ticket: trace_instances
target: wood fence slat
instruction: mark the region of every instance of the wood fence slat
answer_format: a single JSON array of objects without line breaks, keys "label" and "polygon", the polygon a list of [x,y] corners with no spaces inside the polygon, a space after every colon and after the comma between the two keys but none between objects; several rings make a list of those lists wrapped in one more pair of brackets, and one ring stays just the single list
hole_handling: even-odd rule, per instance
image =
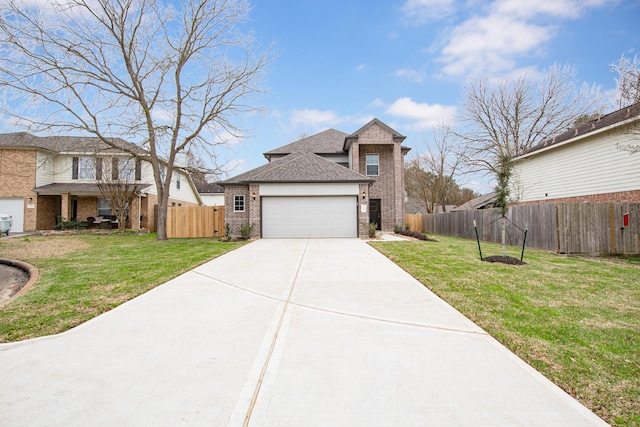
[{"label": "wood fence slat", "polygon": [[[527,247],[537,248],[560,253],[619,254],[633,255],[640,254],[640,203],[543,203],[517,206],[513,206],[509,209],[507,231],[508,245],[522,246],[524,234],[522,230],[528,225]],[[427,233],[474,239],[473,220],[477,223],[480,240],[500,243],[501,239],[499,216],[491,209],[422,215],[423,228]],[[628,212],[630,219],[629,227],[623,227],[623,215]]]},{"label": "wood fence slat", "polygon": [[167,214],[167,234],[168,238],[184,238],[207,237],[222,237],[224,234],[224,206],[183,206],[179,207],[169,207]]}]

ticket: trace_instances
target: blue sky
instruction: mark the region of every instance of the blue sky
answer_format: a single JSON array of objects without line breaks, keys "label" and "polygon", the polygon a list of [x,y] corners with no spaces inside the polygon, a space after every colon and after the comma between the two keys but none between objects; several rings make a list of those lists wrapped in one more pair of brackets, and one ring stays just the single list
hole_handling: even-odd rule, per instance
[{"label": "blue sky", "polygon": [[[256,100],[266,109],[263,113],[245,117],[239,123],[246,131],[244,139],[222,154],[235,167],[229,174],[234,175],[266,163],[262,152],[329,128],[351,133],[375,116],[406,136],[405,145],[412,147],[414,152],[421,150],[433,127],[443,120],[454,120],[460,109],[465,81],[475,76],[506,77],[538,72],[555,63],[575,65],[580,80],[600,86],[610,99],[614,98],[615,76],[609,66],[625,52],[630,55],[640,54],[640,1],[574,0],[498,0],[494,1],[418,0],[322,0],[266,0],[254,1],[249,26],[263,46],[275,41],[278,56],[264,82],[268,92]],[[481,193],[491,189],[485,180],[474,177],[459,180]]]}]

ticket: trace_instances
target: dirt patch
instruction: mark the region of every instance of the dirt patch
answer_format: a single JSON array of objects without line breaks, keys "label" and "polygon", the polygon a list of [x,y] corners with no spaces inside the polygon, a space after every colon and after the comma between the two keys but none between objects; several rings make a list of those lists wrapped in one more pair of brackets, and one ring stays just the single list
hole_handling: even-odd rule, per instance
[{"label": "dirt patch", "polygon": [[35,236],[31,236],[27,238],[3,239],[2,244],[2,257],[15,260],[25,260],[42,259],[60,257],[89,247],[89,244],[80,239],[72,238],[62,238],[48,239],[47,237]]},{"label": "dirt patch", "polygon": [[28,282],[29,278],[28,273],[21,269],[10,265],[0,264],[0,303],[7,300],[22,289],[23,286]]},{"label": "dirt patch", "polygon": [[494,256],[485,257],[481,260],[494,263],[497,262],[502,263],[510,265],[526,265],[526,263],[516,258],[508,256],[496,256],[498,255]]}]

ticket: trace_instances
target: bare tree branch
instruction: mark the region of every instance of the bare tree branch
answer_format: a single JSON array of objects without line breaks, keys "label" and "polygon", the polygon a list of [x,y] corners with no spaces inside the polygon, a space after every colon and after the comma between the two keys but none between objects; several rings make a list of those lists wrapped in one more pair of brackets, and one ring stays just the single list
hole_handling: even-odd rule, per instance
[{"label": "bare tree branch", "polygon": [[[241,133],[234,123],[238,115],[255,109],[250,96],[261,92],[261,79],[272,59],[271,50],[258,51],[250,34],[241,30],[250,9],[246,0],[181,0],[173,3],[156,0],[68,0],[35,6],[30,2],[7,0],[0,7],[0,54],[4,59],[0,66],[0,85],[5,93],[3,111],[33,132],[63,132],[95,136],[108,145],[116,137],[135,143],[148,152],[145,158],[151,163],[158,192],[158,239],[166,239],[166,210],[176,154],[197,149],[201,154],[216,158],[216,148],[225,143],[214,139],[215,132]],[[161,173],[161,164],[167,168]]]}]

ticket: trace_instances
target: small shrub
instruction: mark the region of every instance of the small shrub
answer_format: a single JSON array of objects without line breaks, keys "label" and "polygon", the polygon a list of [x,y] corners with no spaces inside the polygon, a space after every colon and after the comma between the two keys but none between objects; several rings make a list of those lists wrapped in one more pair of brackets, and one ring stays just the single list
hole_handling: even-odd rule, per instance
[{"label": "small shrub", "polygon": [[226,241],[230,241],[231,239],[231,228],[229,223],[225,223],[224,228],[225,226],[224,236],[224,240]]},{"label": "small shrub", "polygon": [[368,224],[368,234],[369,238],[375,238],[377,229],[377,224],[372,222]]},{"label": "small shrub", "polygon": [[404,230],[398,230],[400,231],[396,232],[398,234],[407,236],[426,241],[438,241],[436,240],[428,237],[422,233],[414,231]]},{"label": "small shrub", "polygon": [[400,224],[396,224],[395,226],[394,224],[394,233],[398,233],[402,230],[402,226]]},{"label": "small shrub", "polygon": [[251,224],[247,223],[240,226],[239,229],[240,234],[241,238],[246,240],[250,237],[252,232],[255,228],[255,224]]}]

